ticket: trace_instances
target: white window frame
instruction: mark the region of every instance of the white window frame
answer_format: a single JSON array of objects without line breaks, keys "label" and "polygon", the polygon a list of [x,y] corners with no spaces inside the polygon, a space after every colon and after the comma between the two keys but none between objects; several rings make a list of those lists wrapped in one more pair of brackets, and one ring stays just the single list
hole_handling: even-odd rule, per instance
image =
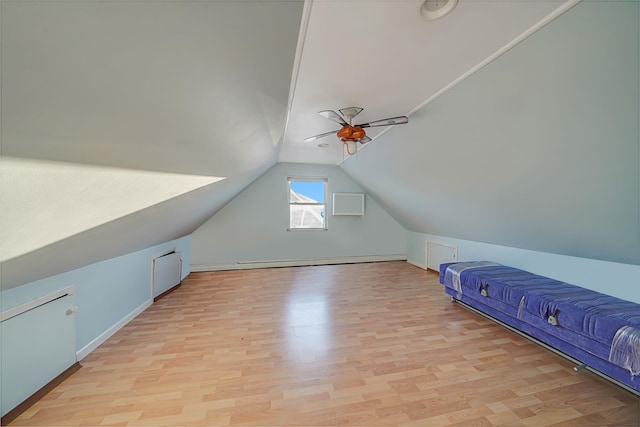
[{"label": "white window frame", "polygon": [[[288,231],[328,231],[328,206],[327,202],[329,194],[328,187],[328,177],[307,177],[289,176],[286,183],[287,199]],[[291,205],[302,206],[306,205],[313,206],[323,206],[324,212],[323,218],[324,220],[324,227],[291,227]],[[291,202],[291,182],[320,182],[324,184],[324,203],[311,203]]]}]

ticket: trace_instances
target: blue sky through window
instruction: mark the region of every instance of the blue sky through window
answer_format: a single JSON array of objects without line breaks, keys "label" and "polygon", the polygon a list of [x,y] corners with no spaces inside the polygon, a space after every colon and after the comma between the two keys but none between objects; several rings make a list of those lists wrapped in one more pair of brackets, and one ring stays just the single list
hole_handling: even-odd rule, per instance
[{"label": "blue sky through window", "polygon": [[291,181],[290,184],[292,190],[300,194],[308,197],[320,203],[324,203],[324,182],[317,182],[295,181]]}]

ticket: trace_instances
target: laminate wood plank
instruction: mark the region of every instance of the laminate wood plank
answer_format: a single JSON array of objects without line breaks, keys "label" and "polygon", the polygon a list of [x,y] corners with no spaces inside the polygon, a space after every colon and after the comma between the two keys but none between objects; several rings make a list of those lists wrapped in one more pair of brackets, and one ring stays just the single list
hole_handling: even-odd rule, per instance
[{"label": "laminate wood plank", "polygon": [[181,286],[151,306],[84,359],[82,368],[13,421],[12,425],[300,425],[363,425],[470,426],[583,425],[640,426],[640,398],[586,371],[574,372],[571,362],[450,301],[438,281],[438,275],[403,262],[380,263],[193,273],[183,280]]}]

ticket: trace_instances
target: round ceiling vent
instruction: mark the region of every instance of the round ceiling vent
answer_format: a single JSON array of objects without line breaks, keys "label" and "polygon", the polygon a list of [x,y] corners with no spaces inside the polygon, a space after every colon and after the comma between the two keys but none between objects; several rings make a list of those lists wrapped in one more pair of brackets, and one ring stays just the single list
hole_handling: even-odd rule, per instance
[{"label": "round ceiling vent", "polygon": [[433,20],[438,19],[446,15],[453,10],[459,0],[425,0],[421,7],[420,12],[422,17],[426,20]]}]

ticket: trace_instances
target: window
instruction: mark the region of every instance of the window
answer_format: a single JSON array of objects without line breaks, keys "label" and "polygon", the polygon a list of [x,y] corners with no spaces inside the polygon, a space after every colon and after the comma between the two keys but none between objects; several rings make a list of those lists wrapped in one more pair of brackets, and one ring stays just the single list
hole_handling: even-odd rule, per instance
[{"label": "window", "polygon": [[300,229],[317,229],[327,230],[326,217],[326,208],[327,178],[288,178],[289,223],[289,230]]}]

